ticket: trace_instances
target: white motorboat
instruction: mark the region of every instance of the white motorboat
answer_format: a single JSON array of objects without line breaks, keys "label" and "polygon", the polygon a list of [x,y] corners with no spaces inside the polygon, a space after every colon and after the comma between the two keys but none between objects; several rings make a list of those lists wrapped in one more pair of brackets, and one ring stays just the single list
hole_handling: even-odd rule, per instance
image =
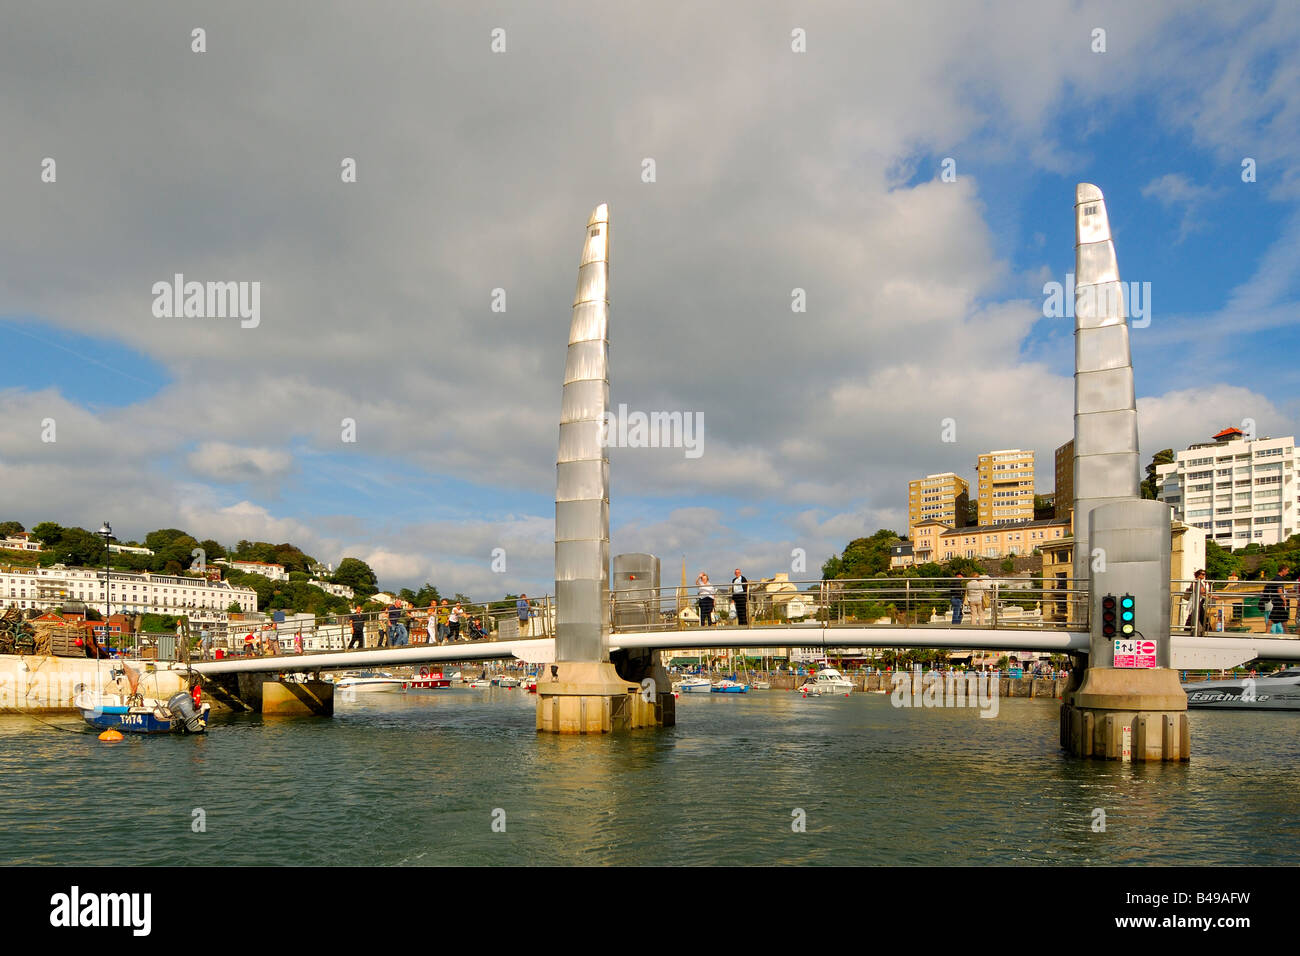
[{"label": "white motorboat", "polygon": [[710,693],[712,690],[712,682],[704,677],[697,676],[685,678],[681,681],[679,687],[681,693]]},{"label": "white motorboat", "polygon": [[483,678],[476,679],[469,682],[469,687],[476,689],[485,689],[489,688],[493,685],[490,680]]},{"label": "white motorboat", "polygon": [[388,693],[404,691],[408,685],[408,681],[383,672],[364,672],[359,674],[345,677],[335,682],[336,690],[353,693]]},{"label": "white motorboat", "polygon": [[756,690],[771,690],[771,682],[764,680],[754,681],[751,686]]},{"label": "white motorboat", "polygon": [[497,680],[497,686],[505,688],[516,688],[520,686],[522,682],[517,677],[503,676]]},{"label": "white motorboat", "polygon": [[827,695],[825,694],[846,695],[854,690],[854,683],[846,678],[835,668],[826,667],[819,670],[806,681],[799,689],[802,694]]}]

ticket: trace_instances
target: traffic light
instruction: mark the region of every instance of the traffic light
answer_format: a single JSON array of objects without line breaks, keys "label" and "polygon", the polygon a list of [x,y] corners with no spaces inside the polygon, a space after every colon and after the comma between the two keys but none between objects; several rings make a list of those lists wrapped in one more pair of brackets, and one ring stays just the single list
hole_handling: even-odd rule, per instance
[{"label": "traffic light", "polygon": [[1125,594],[1120,600],[1120,628],[1122,636],[1127,637],[1133,636],[1135,632],[1135,600],[1132,594]]},{"label": "traffic light", "polygon": [[1114,638],[1116,634],[1117,620],[1116,596],[1107,593],[1102,600],[1102,628],[1103,636],[1107,638]]}]

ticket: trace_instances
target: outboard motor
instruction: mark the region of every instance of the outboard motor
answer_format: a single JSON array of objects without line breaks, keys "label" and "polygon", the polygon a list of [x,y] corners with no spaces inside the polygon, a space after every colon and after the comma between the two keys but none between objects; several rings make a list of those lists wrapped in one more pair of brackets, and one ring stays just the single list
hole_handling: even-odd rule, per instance
[{"label": "outboard motor", "polygon": [[203,729],[202,718],[189,693],[179,692],[167,701],[167,707],[173,715],[183,721],[186,731],[192,733],[200,733]]}]

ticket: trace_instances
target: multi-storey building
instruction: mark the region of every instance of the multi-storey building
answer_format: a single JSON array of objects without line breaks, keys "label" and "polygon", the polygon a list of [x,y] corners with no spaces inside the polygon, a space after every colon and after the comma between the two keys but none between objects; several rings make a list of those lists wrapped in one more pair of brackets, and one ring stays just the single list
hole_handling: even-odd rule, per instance
[{"label": "multi-storey building", "polygon": [[[113,611],[130,615],[149,613],[187,615],[195,622],[224,620],[228,608],[233,602],[245,611],[257,611],[257,594],[251,589],[232,585],[228,582],[182,576],[114,571],[108,582],[108,603]],[[105,573],[103,569],[71,568],[56,564],[47,568],[0,567],[0,607],[16,606],[21,609],[56,607],[72,602],[79,602],[105,613]]]},{"label": "multi-storey building", "polygon": [[951,527],[963,526],[966,522],[969,486],[965,480],[952,472],[929,475],[909,482],[908,501],[908,516],[909,540],[912,536],[912,528],[924,521],[935,520],[940,521]]},{"label": "multi-storey building", "polygon": [[977,522],[978,526],[995,525],[1034,520],[1034,452],[1015,449],[993,451],[979,456],[977,467]]},{"label": "multi-storey building", "polygon": [[1073,438],[1056,449],[1054,466],[1054,517],[1061,519],[1070,519],[1073,508],[1073,479],[1075,458]]},{"label": "multi-storey building", "polygon": [[952,528],[937,521],[922,522],[916,526],[911,542],[913,563],[940,562],[956,557],[985,560],[1028,555],[1047,542],[1070,535],[1070,522],[1065,519],[1045,519],[999,525]]},{"label": "multi-storey building", "polygon": [[1239,548],[1251,543],[1265,545],[1283,542],[1300,530],[1300,489],[1296,478],[1300,460],[1294,437],[1247,439],[1240,429],[1229,427],[1214,435],[1211,441],[1195,444],[1176,454],[1174,462],[1156,467],[1157,497],[1173,507],[1174,518],[1207,532],[1208,538],[1223,547]]}]

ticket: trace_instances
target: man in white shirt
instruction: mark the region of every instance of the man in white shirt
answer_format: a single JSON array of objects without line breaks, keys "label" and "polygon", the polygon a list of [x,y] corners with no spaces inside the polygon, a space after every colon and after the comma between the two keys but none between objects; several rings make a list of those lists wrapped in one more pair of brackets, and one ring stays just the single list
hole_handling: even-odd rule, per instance
[{"label": "man in white shirt", "polygon": [[746,586],[749,580],[742,575],[741,571],[738,567],[734,573],[731,599],[736,611],[738,625],[743,626],[748,626],[747,607],[747,599]]}]

